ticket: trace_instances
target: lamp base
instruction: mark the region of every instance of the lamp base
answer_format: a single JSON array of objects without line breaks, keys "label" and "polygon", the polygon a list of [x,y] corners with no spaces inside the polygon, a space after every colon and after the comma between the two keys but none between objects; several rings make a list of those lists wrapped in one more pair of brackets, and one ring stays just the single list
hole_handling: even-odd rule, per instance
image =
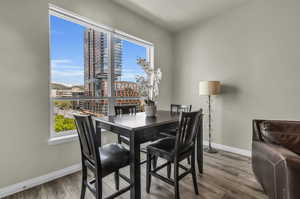
[{"label": "lamp base", "polygon": [[208,147],[204,149],[205,152],[210,153],[217,153],[219,152],[215,149],[211,147]]}]

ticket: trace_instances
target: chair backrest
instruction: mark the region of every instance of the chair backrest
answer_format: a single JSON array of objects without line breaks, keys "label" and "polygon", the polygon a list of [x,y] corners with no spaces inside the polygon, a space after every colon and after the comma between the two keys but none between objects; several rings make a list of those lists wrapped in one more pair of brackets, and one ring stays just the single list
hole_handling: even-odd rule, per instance
[{"label": "chair backrest", "polygon": [[113,107],[115,108],[115,113],[116,115],[127,114],[136,114],[137,110],[137,106],[133,105],[125,105],[123,106],[117,106]]},{"label": "chair backrest", "polygon": [[192,147],[194,146],[196,137],[202,127],[202,117],[203,119],[202,109],[198,110],[200,111],[190,112],[181,112],[180,115],[179,127],[176,136],[176,142],[175,151],[178,152],[186,148]]},{"label": "chair backrest", "polygon": [[100,162],[100,158],[98,149],[98,145],[94,127],[93,124],[92,119],[90,115],[76,115],[74,114],[75,121],[77,129],[80,142],[81,151],[83,158],[89,160],[91,163],[96,164],[101,164]]},{"label": "chair backrest", "polygon": [[170,109],[171,113],[175,113],[186,112],[191,112],[192,106],[193,105],[183,105],[175,104],[171,104]]}]

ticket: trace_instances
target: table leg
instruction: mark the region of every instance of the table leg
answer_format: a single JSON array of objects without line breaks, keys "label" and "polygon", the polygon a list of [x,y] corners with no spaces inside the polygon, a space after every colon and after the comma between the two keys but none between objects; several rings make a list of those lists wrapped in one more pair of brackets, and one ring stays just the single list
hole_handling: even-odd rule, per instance
[{"label": "table leg", "polygon": [[95,121],[95,129],[97,138],[98,146],[102,146],[101,132],[101,128],[98,126],[100,126],[98,121]]},{"label": "table leg", "polygon": [[131,187],[130,194],[130,198],[133,199],[141,199],[141,180],[140,161],[140,145],[139,141],[136,137],[134,132],[132,132],[130,136],[130,154],[131,158],[130,169],[130,175],[131,183],[134,185]]},{"label": "table leg", "polygon": [[[197,150],[197,163],[199,171],[199,173],[203,173],[203,126],[202,124],[200,128],[200,129],[197,135],[197,144],[196,142]],[[203,124],[202,121],[200,122]]]}]

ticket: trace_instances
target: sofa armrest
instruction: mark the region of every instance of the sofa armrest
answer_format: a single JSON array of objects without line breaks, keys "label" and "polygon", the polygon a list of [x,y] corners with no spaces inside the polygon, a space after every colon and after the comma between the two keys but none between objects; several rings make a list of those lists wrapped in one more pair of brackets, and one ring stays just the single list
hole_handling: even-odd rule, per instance
[{"label": "sofa armrest", "polygon": [[288,199],[296,199],[300,198],[300,191],[299,187],[300,183],[300,156],[297,157],[293,156],[287,156],[286,159],[286,166],[288,170],[287,175],[288,184],[287,185],[287,190],[289,194],[289,195]]},{"label": "sofa armrest", "polygon": [[297,154],[289,150],[278,145],[270,144],[262,142],[253,141],[252,148],[252,165],[253,171],[258,180],[262,185],[264,189],[270,198],[279,198],[293,199],[300,198],[300,189],[295,187],[300,184],[300,156]]}]

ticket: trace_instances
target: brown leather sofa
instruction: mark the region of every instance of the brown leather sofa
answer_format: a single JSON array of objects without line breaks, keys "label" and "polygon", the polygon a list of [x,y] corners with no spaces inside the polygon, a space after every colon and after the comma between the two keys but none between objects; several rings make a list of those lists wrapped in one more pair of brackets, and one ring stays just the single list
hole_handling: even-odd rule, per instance
[{"label": "brown leather sofa", "polygon": [[253,120],[253,131],[252,154],[252,165],[253,171],[257,179],[261,184],[267,195],[272,199],[300,199],[300,121],[285,121],[263,120]]}]

